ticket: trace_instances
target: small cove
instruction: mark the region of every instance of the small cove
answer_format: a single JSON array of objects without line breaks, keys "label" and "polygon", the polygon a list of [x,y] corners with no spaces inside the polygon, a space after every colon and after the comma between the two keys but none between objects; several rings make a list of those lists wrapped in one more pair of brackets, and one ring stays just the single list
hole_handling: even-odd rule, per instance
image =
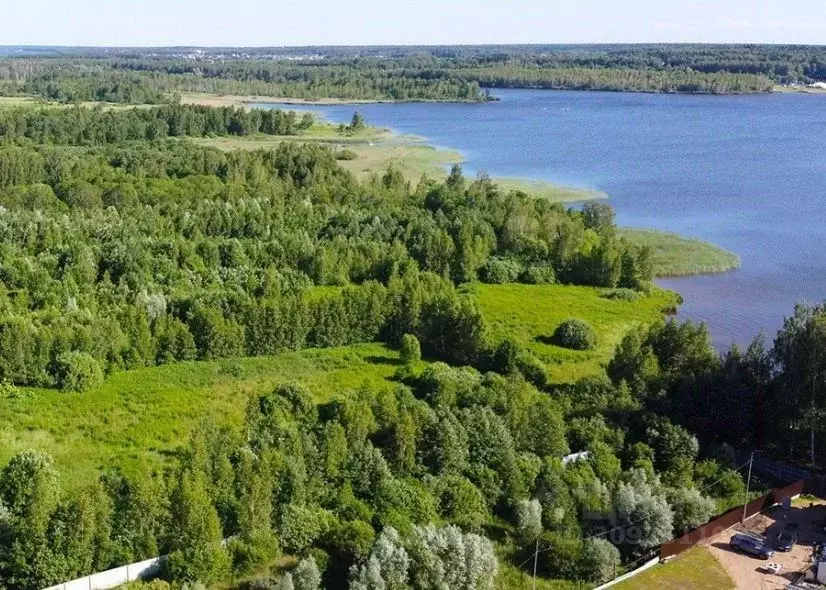
[{"label": "small cove", "polygon": [[300,109],[321,112],[332,122],[348,122],[357,109],[369,124],[423,137],[432,144],[461,150],[466,159],[464,166],[468,175],[484,170],[493,176],[527,178],[607,192],[621,225],[664,230],[708,240],[740,255],[742,268],[723,274],[660,280],[660,284],[684,295],[680,317],[708,323],[715,345],[722,348],[734,342],[745,344],[761,330],[771,337],[798,301],[820,301],[826,298],[826,132],[826,95],[780,94],[750,96],[700,96],[523,90],[496,90],[499,101],[485,104],[411,103],[305,106]]}]

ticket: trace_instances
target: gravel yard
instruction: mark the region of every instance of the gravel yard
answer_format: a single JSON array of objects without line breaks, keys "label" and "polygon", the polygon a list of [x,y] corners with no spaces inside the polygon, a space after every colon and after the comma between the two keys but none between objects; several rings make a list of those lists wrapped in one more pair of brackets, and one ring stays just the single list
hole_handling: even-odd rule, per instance
[{"label": "gravel yard", "polygon": [[[740,525],[719,534],[708,541],[706,545],[714,556],[723,566],[734,581],[738,589],[748,590],[785,588],[813,565],[811,561],[813,542],[825,542],[824,525],[826,521],[826,506],[796,503],[788,512],[786,521],[781,510],[778,506],[767,514],[755,516],[747,520],[744,526]],[[765,536],[770,545],[778,533],[784,528],[787,522],[799,524],[799,541],[790,552],[776,551],[773,557],[767,561],[732,550],[729,546],[729,540],[735,532],[745,532]],[[769,563],[777,563],[783,566],[779,574],[766,573],[763,568]]]}]

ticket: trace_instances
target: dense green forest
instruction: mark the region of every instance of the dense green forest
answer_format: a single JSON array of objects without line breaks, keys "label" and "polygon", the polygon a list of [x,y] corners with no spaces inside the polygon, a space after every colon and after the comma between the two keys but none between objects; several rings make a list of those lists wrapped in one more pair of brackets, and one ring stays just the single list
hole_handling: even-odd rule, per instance
[{"label": "dense green forest", "polygon": [[[286,142],[271,150],[224,152],[192,143],[186,136],[301,133],[303,120],[284,113],[160,105],[140,108],[60,107],[0,110],[0,398],[23,402],[45,386],[85,400],[110,373],[183,361],[275,355],[289,351],[382,341],[394,349],[392,388],[343,388],[326,399],[289,380],[250,396],[238,391],[238,404],[249,399],[243,424],[203,423],[162,468],[126,475],[115,465],[100,465],[100,476],[76,489],[62,489],[52,458],[36,449],[19,453],[0,469],[0,589],[34,589],[154,555],[168,554],[162,577],[177,588],[195,582],[251,588],[487,588],[516,581],[532,569],[535,550],[540,578],[601,583],[650,554],[658,545],[742,501],[746,490],[732,448],[763,444],[788,454],[822,435],[820,412],[826,393],[826,307],[800,307],[769,349],[758,339],[745,353],[734,349],[721,357],[711,347],[705,327],[668,321],[628,332],[599,376],[564,384],[549,382],[544,364],[517,338],[492,331],[467,287],[473,282],[596,285],[607,299],[641,299],[651,287],[651,253],[620,238],[610,206],[592,202],[575,211],[517,191],[505,192],[485,176],[467,180],[457,166],[444,179],[423,179],[414,187],[392,168],[361,183],[339,165],[330,147]],[[602,334],[579,318],[569,318],[546,338],[570,352],[592,349]],[[812,463],[824,454],[811,442]]]},{"label": "dense green forest", "polygon": [[[0,114],[6,145],[0,149],[0,196],[3,243],[0,258],[0,379],[23,385],[59,385],[79,366],[91,373],[185,359],[271,354],[306,346],[331,346],[381,339],[394,344],[406,332],[415,333],[432,355],[465,364],[480,352],[481,342],[472,337],[480,313],[454,286],[480,278],[488,282],[574,283],[609,287],[644,288],[651,279],[650,253],[617,237],[610,207],[594,204],[581,213],[518,193],[503,194],[486,178],[466,182],[458,167],[441,183],[424,181],[413,188],[393,169],[363,187],[337,165],[331,150],[321,146],[286,143],[271,151],[225,153],[178,139],[128,142],[138,137],[205,132],[205,121],[214,118],[217,132],[233,130],[233,118],[288,120],[277,112],[174,107],[104,111],[82,108],[10,111]],[[345,289],[316,294],[313,287],[330,285]]]},{"label": "dense green forest", "polygon": [[[164,105],[147,108],[134,108],[126,110],[109,110],[79,107],[66,109],[44,108],[36,109],[25,107],[0,110],[0,135],[8,144],[24,138],[36,144],[83,146],[111,144],[128,141],[162,139],[168,137],[196,137],[261,134],[282,136],[295,135],[309,128],[314,122],[309,112],[300,119],[294,111],[271,110],[247,110],[231,107],[213,108],[194,105]],[[5,160],[4,169],[8,175],[15,166],[11,160]],[[11,178],[4,178],[0,183],[4,186],[20,183]]]},{"label": "dense green forest", "polygon": [[0,57],[0,93],[7,95],[32,95],[63,102],[98,101],[129,103],[156,103],[173,100],[176,93],[195,92],[299,98],[482,101],[492,98],[482,87],[540,88],[724,94],[770,91],[774,84],[808,83],[826,78],[826,52],[822,47],[739,45],[589,45],[581,46],[534,46],[313,48],[117,50],[21,49],[12,56]]}]

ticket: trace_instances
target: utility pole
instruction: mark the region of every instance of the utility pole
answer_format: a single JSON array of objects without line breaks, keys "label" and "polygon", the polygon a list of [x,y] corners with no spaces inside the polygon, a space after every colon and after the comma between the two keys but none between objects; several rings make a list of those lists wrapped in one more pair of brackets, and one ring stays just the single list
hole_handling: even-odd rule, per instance
[{"label": "utility pole", "polygon": [[812,338],[812,388],[810,424],[810,457],[813,468],[815,464],[815,420],[816,408],[815,404],[816,392],[816,386],[818,370],[817,361],[817,331],[813,320],[812,326],[815,333]]},{"label": "utility pole", "polygon": [[755,451],[753,450],[750,455],[748,475],[744,501],[743,512],[741,520],[741,524],[745,524],[744,523],[746,519],[746,514],[747,510],[751,475],[752,471],[752,467]]},{"label": "utility pole", "polygon": [[532,590],[536,590],[536,579],[537,569],[539,542],[539,537],[537,536],[535,547],[534,563],[533,567],[533,571]]}]

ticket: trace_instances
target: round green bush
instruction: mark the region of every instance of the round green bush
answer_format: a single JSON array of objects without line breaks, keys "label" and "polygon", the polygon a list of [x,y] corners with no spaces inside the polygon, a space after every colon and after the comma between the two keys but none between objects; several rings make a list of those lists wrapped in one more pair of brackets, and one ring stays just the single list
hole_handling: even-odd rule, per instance
[{"label": "round green bush", "polygon": [[494,256],[490,258],[481,269],[480,274],[481,280],[486,283],[497,284],[512,283],[517,281],[523,270],[522,265],[516,260]]},{"label": "round green bush", "polygon": [[348,161],[357,159],[358,155],[355,151],[347,148],[344,148],[337,151],[335,155],[336,160],[343,161]]},{"label": "round green bush", "polygon": [[569,319],[562,322],[556,329],[553,336],[554,343],[563,347],[576,350],[586,350],[595,349],[597,342],[597,336],[595,331],[592,326],[583,320],[575,319]]},{"label": "round green bush", "polygon": [[59,355],[57,359],[57,370],[56,375],[58,388],[67,391],[82,392],[101,385],[104,380],[103,373],[99,364],[92,356],[83,352],[73,351]]},{"label": "round green bush", "polygon": [[556,283],[556,276],[553,267],[549,264],[535,264],[527,267],[522,276],[522,281],[528,284],[534,284],[538,285],[543,284],[552,284]]}]

